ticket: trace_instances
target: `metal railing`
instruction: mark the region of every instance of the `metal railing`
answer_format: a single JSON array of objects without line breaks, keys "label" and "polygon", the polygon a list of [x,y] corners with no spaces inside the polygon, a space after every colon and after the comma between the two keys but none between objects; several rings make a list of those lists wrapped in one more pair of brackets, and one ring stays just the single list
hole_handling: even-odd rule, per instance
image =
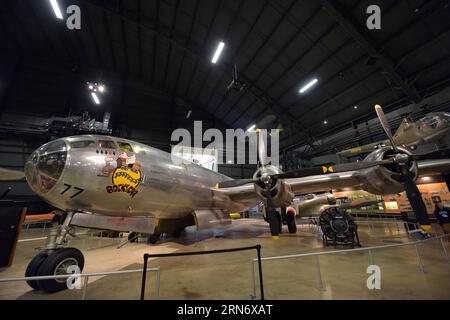
[{"label": "metal railing", "polygon": [[260,291],[260,296],[261,300],[265,300],[264,293],[264,289],[261,259],[261,245],[258,244],[254,246],[234,248],[201,251],[187,252],[164,253],[158,254],[144,254],[144,263],[142,275],[141,294],[141,300],[144,300],[147,277],[146,276],[146,270],[148,270],[148,258],[168,257],[189,256],[196,255],[217,254],[234,252],[252,250],[257,250],[257,258],[254,259],[252,263],[252,274],[253,294],[251,297],[253,300],[256,299],[256,291],[255,268],[254,270],[255,261],[258,262],[258,268]]},{"label": "metal railing", "polygon": [[[417,259],[420,270],[424,275],[425,273],[424,266],[418,249],[418,245],[429,242],[434,241],[439,241],[441,245],[443,254],[448,264],[450,264],[450,261],[447,250],[444,243],[444,238],[450,237],[450,233],[442,235],[423,240],[416,241],[397,244],[392,244],[380,246],[375,246],[364,248],[359,248],[338,250],[308,253],[297,254],[278,256],[267,257],[261,258],[261,262],[268,261],[287,259],[307,257],[315,257],[319,283],[319,291],[325,291],[325,288],[321,272],[319,256],[324,256],[336,254],[360,252],[368,252],[369,256],[369,260],[371,265],[373,264],[373,251],[396,247],[414,246]],[[255,264],[258,260],[253,258],[252,263],[252,271],[254,275],[254,268]]]},{"label": "metal railing", "polygon": [[[7,278],[0,279],[0,283],[12,282],[25,281],[29,281],[36,280],[34,281],[45,280],[51,280],[62,279],[72,277],[77,277],[84,278],[81,300],[85,300],[88,286],[89,277],[106,276],[110,276],[127,274],[134,273],[142,273],[144,269],[133,269],[131,270],[126,270],[103,272],[93,272],[79,273],[75,273],[60,275],[37,276],[29,277]],[[160,287],[160,267],[154,267],[152,268],[148,268],[144,271],[149,272],[156,272],[156,281],[155,286],[156,298],[159,299]]]},{"label": "metal railing", "polygon": [[[418,223],[404,221],[401,217],[388,217],[388,215],[381,215],[378,217],[368,216],[366,217],[355,217],[355,221],[359,226],[366,225],[369,232],[375,232],[375,225],[379,225],[383,224],[385,228],[392,232],[391,227],[395,228],[399,234],[403,230],[407,233],[411,233],[411,231],[419,229],[420,227]],[[318,217],[314,216],[312,217],[302,217],[300,221],[303,221],[297,225],[301,227],[300,228],[304,227],[303,231],[311,233],[317,233],[321,235],[321,230],[320,226],[318,222]],[[406,227],[403,229],[402,227]]]}]

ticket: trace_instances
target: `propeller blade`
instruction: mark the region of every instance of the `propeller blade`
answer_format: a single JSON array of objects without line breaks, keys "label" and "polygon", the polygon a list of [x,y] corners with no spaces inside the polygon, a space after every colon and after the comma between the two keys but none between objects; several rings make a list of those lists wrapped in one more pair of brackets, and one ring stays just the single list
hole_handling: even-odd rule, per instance
[{"label": "propeller blade", "polygon": [[258,179],[249,178],[247,179],[238,179],[226,181],[221,182],[216,185],[217,188],[227,188],[236,187],[251,183],[255,183],[258,182]]},{"label": "propeller blade", "polygon": [[393,147],[394,151],[397,152],[397,148],[393,140],[392,132],[388,121],[381,106],[377,104],[376,106],[375,104],[375,110],[377,114],[379,120],[386,134],[387,135],[392,147]]},{"label": "propeller blade", "polygon": [[258,142],[257,146],[258,148],[258,159],[259,161],[263,167],[268,164],[266,154],[267,154],[265,140],[266,142],[266,136],[262,134],[261,130],[260,129],[256,129],[257,136]]},{"label": "propeller blade", "polygon": [[272,175],[271,178],[274,179],[279,179],[296,178],[308,176],[335,173],[359,170],[386,164],[393,163],[394,159],[388,159],[379,161],[365,162],[366,161],[348,163],[331,166],[327,166],[304,168],[295,170],[284,173]]},{"label": "propeller blade", "polygon": [[450,158],[450,148],[448,148],[444,149],[438,150],[423,154],[417,154],[410,156],[410,160],[414,161],[427,160],[441,159]]},{"label": "propeller blade", "polygon": [[408,173],[406,174],[402,174],[403,176],[404,185],[406,194],[411,206],[414,210],[415,216],[418,222],[424,230],[430,229],[430,224],[426,207],[419,190],[417,186],[413,180]]}]

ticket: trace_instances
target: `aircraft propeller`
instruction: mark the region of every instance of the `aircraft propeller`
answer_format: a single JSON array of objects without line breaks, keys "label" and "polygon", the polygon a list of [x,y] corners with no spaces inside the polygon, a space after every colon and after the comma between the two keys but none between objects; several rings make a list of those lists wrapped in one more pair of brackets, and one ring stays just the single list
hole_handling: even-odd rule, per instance
[{"label": "aircraft propeller", "polygon": [[391,143],[392,148],[395,153],[394,159],[396,159],[394,163],[401,175],[407,197],[414,212],[416,218],[422,229],[426,230],[430,229],[430,224],[426,207],[419,190],[413,179],[412,175],[407,164],[410,161],[414,161],[430,159],[439,159],[448,157],[450,153],[448,149],[434,151],[424,154],[413,155],[399,154],[398,149],[393,140],[390,127],[385,115],[380,105],[375,105],[375,110],[382,126]]}]

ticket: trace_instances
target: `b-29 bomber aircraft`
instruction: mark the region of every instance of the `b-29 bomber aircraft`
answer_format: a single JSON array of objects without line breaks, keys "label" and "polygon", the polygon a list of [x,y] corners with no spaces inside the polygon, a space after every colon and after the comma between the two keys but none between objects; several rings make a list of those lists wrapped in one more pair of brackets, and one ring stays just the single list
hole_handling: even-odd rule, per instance
[{"label": "b-29 bomber aircraft", "polygon": [[[32,153],[25,165],[24,175],[32,190],[50,204],[64,211],[65,215],[58,226],[52,229],[48,236],[46,246],[29,262],[25,276],[36,276],[66,274],[70,266],[77,265],[82,272],[84,264],[84,256],[78,249],[65,247],[66,239],[75,226],[120,231],[131,231],[149,234],[152,242],[157,242],[160,233],[174,232],[194,224],[198,230],[228,226],[232,222],[228,213],[244,211],[262,202],[273,239],[278,239],[281,227],[276,209],[288,206],[296,195],[347,187],[360,188],[375,194],[393,194],[405,190],[421,226],[425,229],[430,226],[424,203],[414,182],[418,177],[450,172],[450,155],[448,150],[440,150],[426,154],[414,155],[408,150],[398,147],[393,143],[388,147],[377,149],[366,157],[364,161],[324,167],[305,168],[283,173],[278,167],[268,164],[265,158],[265,149],[260,140],[259,152],[259,166],[251,179],[235,179],[193,164],[174,164],[170,154],[127,139],[96,135],[81,135],[58,139],[43,145]],[[66,280],[28,280],[32,289],[55,292],[66,288]],[[22,177],[23,173],[6,170],[0,170],[0,179],[16,179]],[[393,137],[380,106],[375,109],[391,142]]]}]

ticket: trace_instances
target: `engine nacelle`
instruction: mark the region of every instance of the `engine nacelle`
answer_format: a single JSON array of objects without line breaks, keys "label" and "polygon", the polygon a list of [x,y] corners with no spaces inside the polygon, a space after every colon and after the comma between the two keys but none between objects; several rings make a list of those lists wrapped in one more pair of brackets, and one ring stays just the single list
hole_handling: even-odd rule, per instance
[{"label": "engine nacelle", "polygon": [[[273,180],[272,183],[270,192],[271,192],[273,204],[276,207],[285,207],[291,204],[293,199],[295,195],[291,190],[289,185],[280,180]],[[267,205],[267,198],[265,189],[263,183],[255,183],[255,190],[258,196],[263,202],[266,207]],[[278,167],[268,165],[266,168],[266,174],[277,174],[282,172]],[[259,168],[255,173],[253,177],[257,178],[261,177],[261,171]]]},{"label": "engine nacelle", "polygon": [[[382,195],[385,194],[395,194],[404,191],[403,181],[400,173],[394,164],[386,164],[388,165],[379,166],[372,168],[361,170],[361,178],[363,181],[363,189],[370,193]],[[386,159],[394,155],[392,148],[388,147],[383,147],[373,152],[366,157],[363,161],[378,161]],[[413,161],[406,162],[414,181],[417,179],[418,173],[417,163]],[[407,150],[403,148],[398,148],[399,153],[411,155],[411,153]]]}]

